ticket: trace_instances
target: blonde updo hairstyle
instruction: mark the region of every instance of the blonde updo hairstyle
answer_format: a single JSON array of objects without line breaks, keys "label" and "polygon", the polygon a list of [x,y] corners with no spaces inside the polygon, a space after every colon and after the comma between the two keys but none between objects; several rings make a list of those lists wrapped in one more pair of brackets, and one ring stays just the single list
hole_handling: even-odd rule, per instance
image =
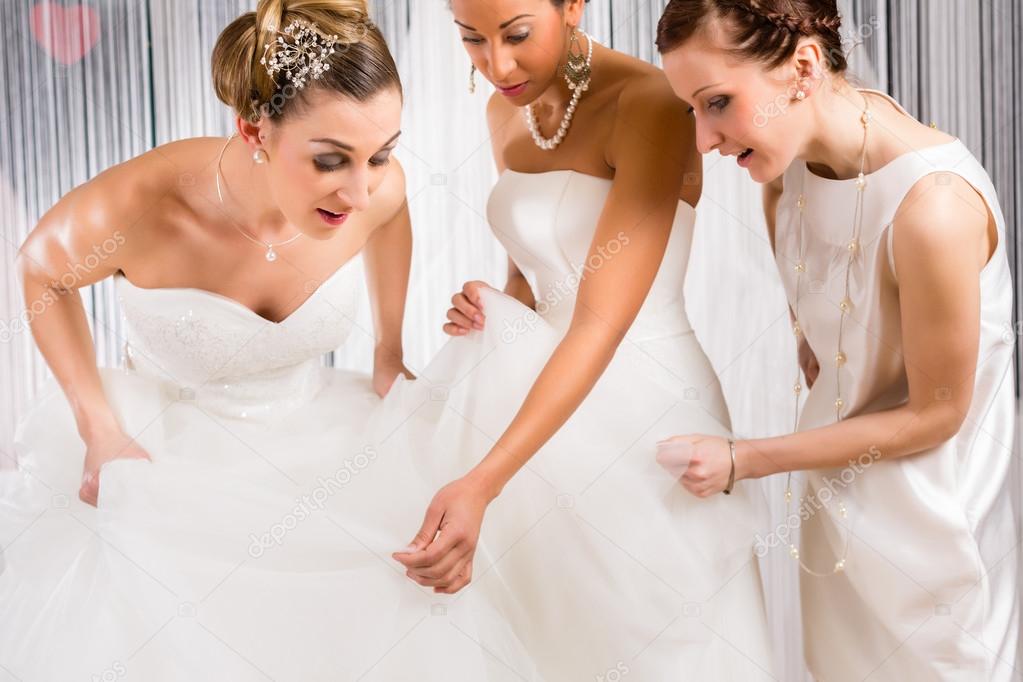
[{"label": "blonde updo hairstyle", "polygon": [[[360,101],[367,101],[380,91],[393,87],[401,93],[401,82],[393,57],[379,29],[371,20],[364,0],[259,0],[256,11],[243,14],[230,23],[220,34],[212,53],[212,80],[217,97],[241,116],[255,123],[263,116],[280,121],[301,114],[308,103],[307,95],[312,91],[325,90]],[[338,36],[335,51],[328,59],[330,68],[317,79],[309,78],[303,89],[295,88],[284,73],[276,74],[277,85],[260,62],[264,55],[264,45],[271,44],[270,55],[279,33],[297,18],[315,25],[320,34]]]}]

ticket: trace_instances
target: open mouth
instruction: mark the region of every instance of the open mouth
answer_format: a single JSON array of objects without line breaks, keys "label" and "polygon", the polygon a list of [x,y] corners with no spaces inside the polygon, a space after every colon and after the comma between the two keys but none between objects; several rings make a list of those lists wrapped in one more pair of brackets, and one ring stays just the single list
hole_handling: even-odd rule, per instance
[{"label": "open mouth", "polygon": [[340,225],[347,219],[348,215],[347,213],[335,213],[321,208],[317,208],[317,211],[325,222],[331,225]]},{"label": "open mouth", "polygon": [[752,148],[748,148],[741,153],[737,155],[737,163],[742,167],[747,167],[750,161],[750,159],[754,151]]}]

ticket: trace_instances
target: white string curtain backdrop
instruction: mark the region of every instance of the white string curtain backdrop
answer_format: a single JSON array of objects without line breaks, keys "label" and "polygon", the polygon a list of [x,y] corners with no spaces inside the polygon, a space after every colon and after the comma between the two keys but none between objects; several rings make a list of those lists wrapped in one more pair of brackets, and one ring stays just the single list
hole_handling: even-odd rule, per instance
[{"label": "white string curtain backdrop", "polygon": [[[49,374],[25,326],[34,309],[23,301],[13,264],[17,248],[41,216],[64,194],[108,167],[175,139],[231,133],[232,115],[214,96],[209,75],[211,49],[223,27],[242,12],[255,9],[255,0],[96,0],[92,2],[0,0],[0,23],[5,33],[2,92],[7,103],[0,121],[0,208],[3,218],[3,278],[0,301],[0,467],[13,466],[14,427]],[[422,368],[445,340],[441,327],[450,297],[468,279],[482,279],[501,286],[507,263],[485,220],[487,195],[496,178],[483,109],[491,90],[480,77],[476,95],[467,93],[470,64],[452,23],[447,0],[370,0],[371,11],[396,56],[405,86],[403,133],[397,155],[406,171],[415,242],[405,333],[406,361],[414,371]],[[1007,218],[1012,265],[1020,261],[1018,238],[1021,122],[1020,86],[1023,10],[1014,0],[843,0],[844,36],[851,51],[852,71],[862,85],[890,91],[915,115],[959,136],[992,173]],[[686,289],[691,320],[720,377],[739,437],[785,433],[791,426],[795,354],[785,303],[764,229],[759,190],[732,162],[713,154],[705,158],[704,186]],[[653,42],[656,23],[667,0],[594,0],[587,5],[584,27],[601,43],[658,64]],[[772,628],[776,636],[780,680],[808,680],[802,663],[795,570],[787,555],[773,551],[762,561]],[[111,281],[81,291],[101,364],[117,365],[124,341]],[[368,369],[373,345],[368,303],[365,299],[351,342],[327,360],[339,366]],[[782,522],[781,477],[764,481],[772,506],[772,525]],[[66,271],[74,273],[89,263],[70,263]]]}]

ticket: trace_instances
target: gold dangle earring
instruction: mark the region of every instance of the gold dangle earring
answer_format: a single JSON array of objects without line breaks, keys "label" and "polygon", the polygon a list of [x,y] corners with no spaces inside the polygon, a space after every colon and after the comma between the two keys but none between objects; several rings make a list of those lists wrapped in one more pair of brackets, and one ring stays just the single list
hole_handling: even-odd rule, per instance
[{"label": "gold dangle earring", "polygon": [[568,54],[564,68],[564,76],[570,90],[575,90],[580,87],[587,89],[584,85],[590,79],[591,69],[588,58],[581,45],[579,38],[579,31],[573,26],[570,36]]},{"label": "gold dangle earring", "polygon": [[477,69],[474,63],[471,67],[469,81],[469,93],[473,95],[476,91],[476,82],[475,77]]}]

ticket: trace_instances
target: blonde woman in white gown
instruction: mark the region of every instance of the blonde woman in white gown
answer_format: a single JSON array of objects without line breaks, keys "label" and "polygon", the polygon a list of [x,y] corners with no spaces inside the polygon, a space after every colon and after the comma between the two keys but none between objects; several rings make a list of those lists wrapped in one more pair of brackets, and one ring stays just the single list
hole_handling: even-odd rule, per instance
[{"label": "blonde woman in white gown", "polygon": [[[818,681],[878,680],[1006,681],[1019,678],[1018,519],[1014,518],[1007,486],[1014,453],[1013,288],[1008,265],[1005,224],[992,183],[978,161],[959,140],[916,121],[890,96],[847,83],[835,3],[786,0],[750,2],[671,0],[660,23],[659,44],[674,89],[693,109],[701,151],[735,155],[754,180],[764,183],[767,220],[799,343],[805,379],[794,370],[794,391],[809,391],[793,435],[737,443],[735,479],[808,469],[806,488],[792,491],[790,515],[803,526],[798,540],[783,526],[760,540],[761,550],[788,552],[801,565],[802,605],[807,663]],[[677,440],[691,444],[694,461],[682,483],[699,496],[713,495],[723,488],[731,467],[728,445],[719,437],[690,435]]]},{"label": "blonde woman in white gown", "polygon": [[[27,680],[119,679],[146,682],[282,680],[422,680],[471,682],[515,679],[507,665],[525,669],[510,638],[501,639],[502,664],[473,642],[481,630],[501,631],[495,612],[466,599],[451,609],[451,619],[430,619],[438,599],[410,582],[390,559],[436,485],[417,469],[415,451],[388,436],[387,404],[380,399],[396,379],[410,377],[402,361],[401,329],[412,245],[402,169],[390,158],[401,127],[401,84],[389,52],[360,0],[264,0],[223,30],[212,57],[216,93],[236,114],[237,136],[174,141],[108,170],[64,197],[43,217],[22,248],[20,264],[33,334],[56,379],[17,433],[18,470],[0,475],[0,614],[0,677]],[[98,370],[78,289],[112,276],[124,315],[126,368]],[[320,358],[356,334],[373,334],[377,349],[372,375],[325,369]],[[368,283],[375,330],[355,327],[356,304]]]}]

